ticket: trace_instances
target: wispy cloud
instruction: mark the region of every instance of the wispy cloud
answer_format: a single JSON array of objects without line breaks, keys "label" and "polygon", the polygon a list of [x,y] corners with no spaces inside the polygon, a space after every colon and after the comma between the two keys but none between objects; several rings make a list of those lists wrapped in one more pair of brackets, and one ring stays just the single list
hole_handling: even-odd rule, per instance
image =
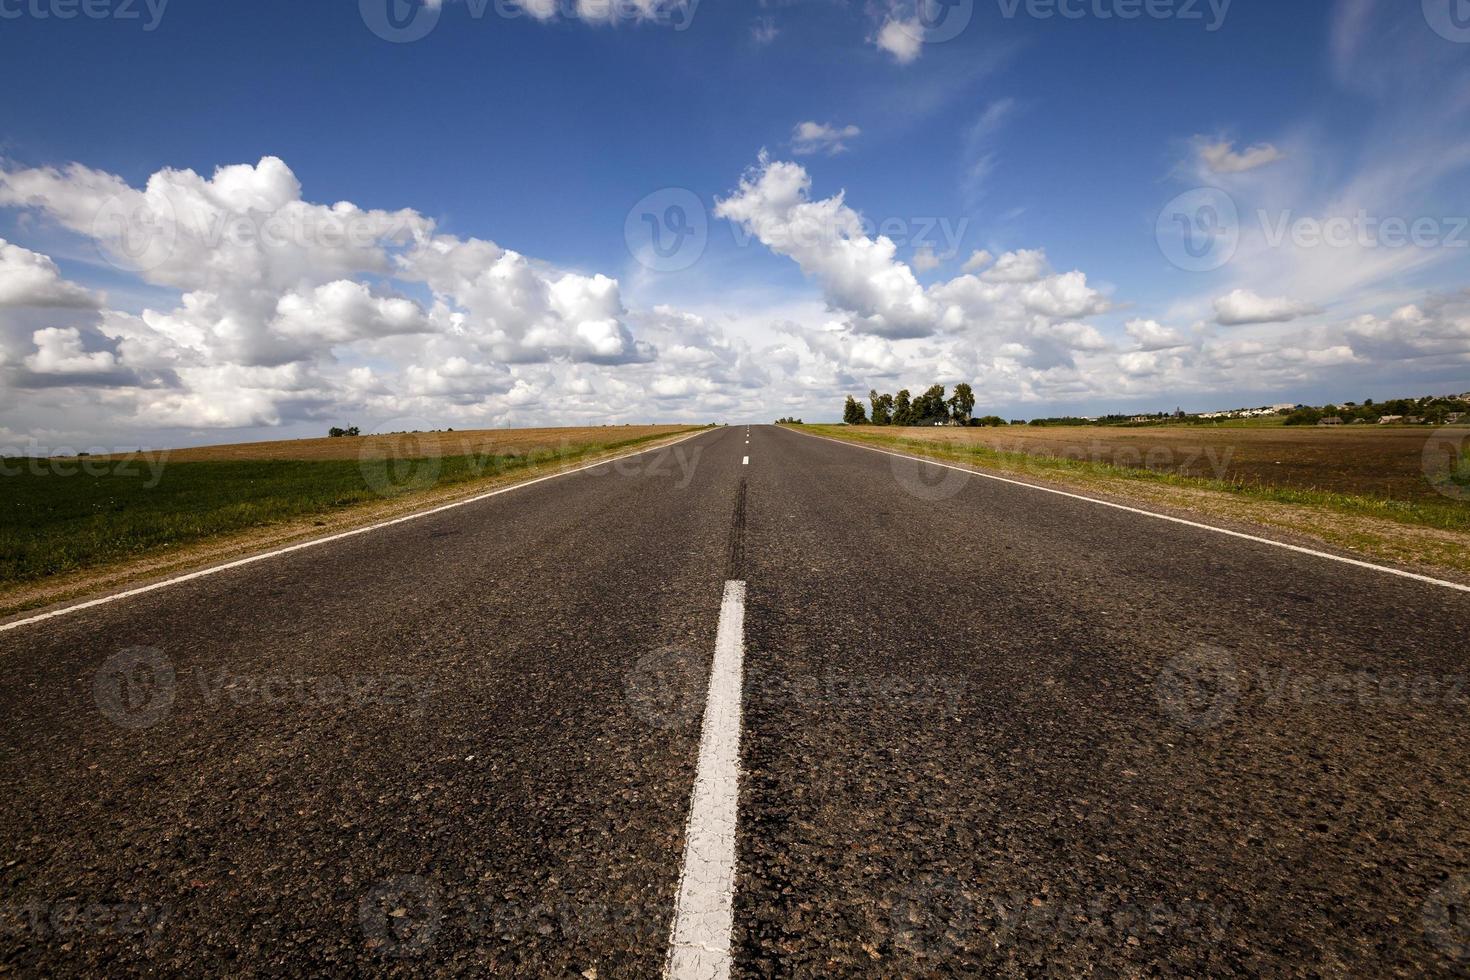
[{"label": "wispy cloud", "polygon": [[1198,157],[1205,168],[1212,174],[1239,174],[1258,169],[1283,159],[1284,153],[1271,143],[1260,143],[1237,152],[1233,141],[1225,140],[1212,142],[1203,137],[1197,137],[1196,142]]},{"label": "wispy cloud", "polygon": [[803,121],[793,128],[792,143],[792,151],[798,155],[826,154],[830,156],[845,152],[848,148],[848,141],[860,136],[861,130],[856,125],[836,126],[829,123],[820,123],[813,121]]}]

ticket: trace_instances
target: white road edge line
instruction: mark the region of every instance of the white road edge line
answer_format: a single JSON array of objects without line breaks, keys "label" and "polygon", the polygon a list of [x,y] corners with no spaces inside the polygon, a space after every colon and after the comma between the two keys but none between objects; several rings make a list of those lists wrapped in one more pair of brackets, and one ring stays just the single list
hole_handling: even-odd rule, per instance
[{"label": "white road edge line", "polygon": [[668,980],[725,980],[732,969],[731,940],[735,878],[740,750],[742,720],[743,630],[746,582],[726,581],[724,590],[708,693],[704,714],[699,755],[686,832],[684,854],[664,976]]},{"label": "white road edge line", "polygon": [[970,474],[985,479],[1031,489],[1206,531],[1348,565],[1379,572],[1457,591],[1470,593],[1470,586],[1403,570],[1244,533],[1083,495],[1029,483],[989,473],[976,469],[948,464],[923,457],[876,448],[829,437],[800,433],[819,439],[847,447],[871,451],[898,458],[913,460]]},{"label": "white road edge line", "polygon": [[539,477],[464,499],[371,525],[298,543],[293,545],[214,566],[139,587],[107,595],[0,625],[0,633],[65,615],[213,575],[275,557],[323,545],[458,508],[547,481],[671,447],[710,431],[701,430],[667,443]]}]

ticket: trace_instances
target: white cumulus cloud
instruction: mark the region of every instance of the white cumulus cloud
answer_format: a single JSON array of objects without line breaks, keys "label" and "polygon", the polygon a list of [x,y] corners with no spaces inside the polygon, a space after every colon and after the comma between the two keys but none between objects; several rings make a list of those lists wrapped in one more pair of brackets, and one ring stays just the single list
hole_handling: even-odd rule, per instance
[{"label": "white cumulus cloud", "polygon": [[1215,300],[1216,323],[1227,326],[1268,323],[1287,322],[1322,311],[1310,304],[1285,297],[1270,298],[1262,297],[1247,289],[1237,289]]}]

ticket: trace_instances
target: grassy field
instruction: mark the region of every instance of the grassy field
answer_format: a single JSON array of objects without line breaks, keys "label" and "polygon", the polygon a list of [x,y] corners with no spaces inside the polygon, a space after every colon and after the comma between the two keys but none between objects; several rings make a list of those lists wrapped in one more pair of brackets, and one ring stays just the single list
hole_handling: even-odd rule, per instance
[{"label": "grassy field", "polygon": [[814,433],[942,457],[1018,473],[1145,482],[1212,491],[1274,503],[1298,505],[1452,531],[1470,530],[1470,428],[1437,431],[1421,427],[1262,427],[1258,428],[1161,426],[1152,428],[1032,427],[897,429],[883,427],[805,426]]},{"label": "grassy field", "polygon": [[[859,437],[915,439],[961,450],[984,449],[1003,453],[1087,462],[1211,480],[1235,486],[1313,490],[1404,500],[1443,500],[1425,472],[1425,450],[1435,430],[1423,427],[1195,427],[1173,426],[1126,428],[1084,427],[1031,427],[896,429],[869,426],[850,430]],[[1461,430],[1470,443],[1469,426]]]},{"label": "grassy field", "polygon": [[455,486],[470,486],[562,466],[690,430],[679,426],[614,427],[433,433],[260,443],[181,450],[169,453],[59,460],[6,459],[0,462],[0,483],[6,490],[0,509],[0,589],[138,558],[253,529],[359,510],[367,512],[390,501],[407,501]]}]

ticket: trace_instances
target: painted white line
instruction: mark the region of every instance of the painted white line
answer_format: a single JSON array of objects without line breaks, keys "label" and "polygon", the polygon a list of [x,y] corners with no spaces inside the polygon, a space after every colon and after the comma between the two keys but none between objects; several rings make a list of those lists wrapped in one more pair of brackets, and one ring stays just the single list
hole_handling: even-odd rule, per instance
[{"label": "painted white line", "polygon": [[748,456],[744,456],[742,465],[749,465],[749,461],[750,457]]},{"label": "painted white line", "polygon": [[801,433],[843,446],[871,451],[898,458],[914,460],[970,474],[985,479],[1013,485],[1090,503],[1134,514],[1215,533],[1335,562],[1391,575],[1470,594],[1470,586],[1403,570],[1244,533],[1083,495],[1029,483],[989,473],[976,469],[948,464],[904,453],[898,453],[837,439],[805,433]]},{"label": "painted white line", "polygon": [[725,585],[703,725],[696,777],[691,799],[682,869],[664,976],[670,980],[723,980],[730,975],[732,963],[730,948],[735,878],[740,749],[742,718],[743,625],[746,583],[728,580]]},{"label": "painted white line", "polygon": [[135,588],[115,593],[0,625],[0,633],[76,612],[202,578],[290,553],[315,547],[400,524],[478,502],[547,481],[670,447],[696,437],[709,430],[700,430],[671,442],[619,456],[602,459],[594,463],[528,480],[468,498],[367,526],[302,542]]}]

